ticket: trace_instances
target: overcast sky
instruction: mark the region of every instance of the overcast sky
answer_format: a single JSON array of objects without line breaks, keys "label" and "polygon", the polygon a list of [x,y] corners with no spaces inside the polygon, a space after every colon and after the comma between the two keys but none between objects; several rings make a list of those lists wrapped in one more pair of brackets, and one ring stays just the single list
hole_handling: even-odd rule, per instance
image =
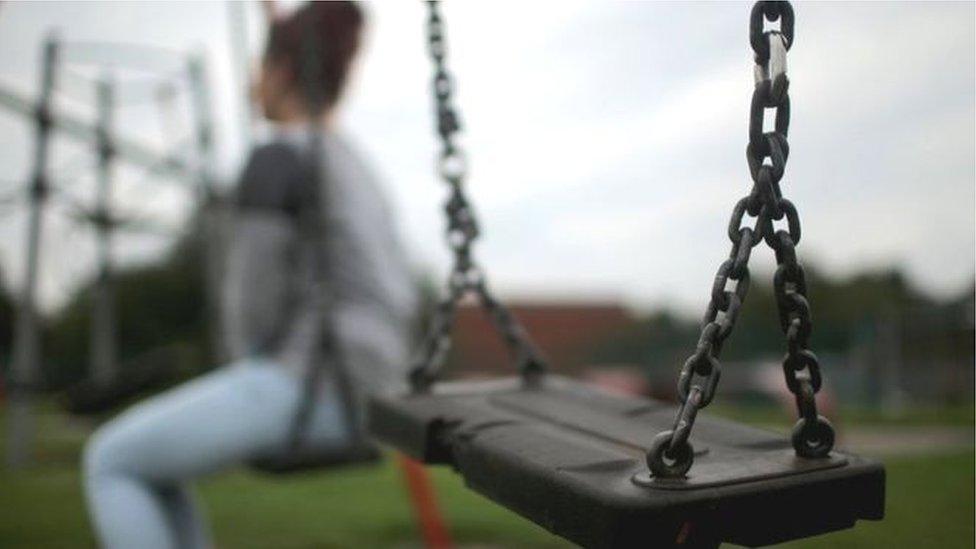
[{"label": "overcast sky", "polygon": [[[445,5],[451,65],[455,71],[471,166],[470,188],[486,230],[478,251],[499,290],[510,297],[614,298],[639,307],[666,305],[697,314],[729,244],[725,232],[731,206],[751,186],[744,155],[752,75],[747,3],[556,2],[468,2]],[[797,205],[804,224],[800,258],[838,276],[894,265],[902,266],[915,282],[936,295],[950,295],[973,285],[976,207],[974,44],[974,3],[796,3],[796,41],[789,55],[792,107],[791,152],[782,190]],[[430,70],[423,45],[423,5],[400,1],[370,4],[371,32],[341,116],[343,129],[372,161],[388,189],[410,252],[417,264],[440,276],[448,263],[441,236],[444,188],[431,176],[435,149],[428,92]],[[218,125],[220,174],[231,180],[243,156],[242,97],[229,60],[228,7],[221,3],[8,3],[0,4],[0,85],[35,94],[41,38],[52,27],[67,41],[125,41],[206,54]],[[42,289],[46,303],[55,303],[92,269],[91,235],[54,210],[49,219]],[[118,207],[152,213],[178,226],[190,202],[187,193],[160,182],[147,187],[137,170],[120,169]],[[0,110],[0,193],[27,174],[32,139],[28,123]],[[143,102],[118,114],[123,132],[157,143],[188,130],[182,102],[163,121]],[[19,281],[25,216],[8,208],[0,211],[0,260],[9,283]],[[70,163],[62,175],[79,201],[91,196],[90,160],[83,151],[58,141],[54,163]],[[147,259],[164,247],[166,239],[133,236],[117,242],[118,256],[130,261]],[[91,94],[78,78],[65,80],[66,106],[90,115]],[[252,52],[260,50],[259,9],[249,5]],[[760,272],[771,272],[771,252],[765,249],[753,256]],[[136,104],[146,88],[126,74]]]}]

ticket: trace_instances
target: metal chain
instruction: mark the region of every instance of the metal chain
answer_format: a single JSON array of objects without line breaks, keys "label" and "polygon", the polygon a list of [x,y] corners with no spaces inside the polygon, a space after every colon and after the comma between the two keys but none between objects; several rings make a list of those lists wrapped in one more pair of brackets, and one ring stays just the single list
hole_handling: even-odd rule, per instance
[{"label": "metal chain", "polygon": [[[718,269],[704,318],[702,331],[695,351],[682,367],[678,383],[678,395],[682,404],[672,428],[656,435],[647,456],[648,465],[655,476],[671,478],[685,476],[694,461],[693,450],[688,440],[698,411],[712,401],[720,376],[719,356],[724,343],[731,333],[748,291],[750,281],[748,264],[752,248],[764,240],[774,251],[778,265],[774,278],[774,287],[781,327],[787,339],[787,354],[783,364],[787,386],[795,396],[801,418],[793,429],[792,443],[798,455],[809,458],[826,456],[833,448],[834,432],[828,421],[817,413],[814,395],[822,385],[817,357],[807,348],[812,326],[804,270],[796,258],[795,247],[800,241],[800,220],[795,206],[782,196],[780,186],[789,152],[787,139],[790,117],[790,103],[786,73],[786,55],[794,40],[794,12],[787,1],[760,1],[755,4],[750,15],[750,42],[755,55],[755,85],[750,108],[749,139],[746,154],[753,185],[750,194],[740,199],[733,210],[728,230],[732,244],[729,257]],[[773,132],[763,132],[765,109],[775,109]],[[780,22],[779,31],[765,29],[765,21]],[[773,222],[785,219],[787,228],[776,230]],[[742,225],[747,215],[756,221],[752,227]]]},{"label": "metal chain", "polygon": [[427,39],[429,55],[434,65],[433,88],[436,112],[437,130],[442,146],[438,162],[438,171],[441,178],[449,187],[449,196],[445,206],[447,221],[446,238],[453,256],[453,264],[447,283],[447,292],[437,305],[419,353],[419,357],[410,374],[410,381],[414,391],[426,391],[435,380],[451,344],[451,332],[458,302],[467,295],[473,295],[488,313],[492,322],[511,351],[525,380],[531,380],[546,369],[544,361],[525,331],[506,307],[493,296],[488,287],[484,272],[473,258],[471,248],[479,233],[478,224],[472,207],[464,190],[464,182],[467,172],[466,158],[456,139],[461,126],[453,99],[453,79],[446,66],[446,47],[443,21],[436,1],[428,1]]}]

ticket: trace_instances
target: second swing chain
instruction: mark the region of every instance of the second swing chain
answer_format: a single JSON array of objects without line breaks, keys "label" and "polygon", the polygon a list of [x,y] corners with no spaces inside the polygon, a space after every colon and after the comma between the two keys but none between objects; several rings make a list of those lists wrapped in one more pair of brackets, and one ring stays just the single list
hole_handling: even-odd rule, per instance
[{"label": "second swing chain", "polygon": [[[694,461],[694,454],[689,439],[698,411],[712,402],[721,374],[719,358],[723,344],[732,332],[750,285],[748,264],[752,249],[763,241],[774,250],[777,266],[774,277],[774,289],[781,329],[786,337],[787,353],[782,364],[787,386],[795,396],[800,418],[793,430],[792,443],[798,456],[812,458],[825,457],[833,449],[834,431],[829,422],[817,413],[815,395],[822,383],[817,357],[808,347],[812,326],[804,269],[797,259],[795,249],[801,233],[799,216],[793,203],[782,196],[780,185],[789,153],[787,137],[790,119],[789,82],[786,75],[786,57],[794,38],[794,14],[791,4],[785,1],[760,1],[755,4],[750,15],[750,43],[755,55],[755,86],[750,107],[749,138],[746,154],[753,185],[750,193],[736,203],[729,223],[728,234],[732,244],[729,256],[720,266],[714,280],[699,339],[694,352],[682,366],[677,391],[681,404],[672,429],[656,435],[647,456],[648,466],[656,477],[672,478],[685,476]],[[774,109],[773,131],[764,132],[765,109]],[[780,30],[766,30],[765,21],[780,22]],[[742,226],[747,214],[756,219],[753,226]],[[773,222],[786,219],[786,229],[776,229]]]}]

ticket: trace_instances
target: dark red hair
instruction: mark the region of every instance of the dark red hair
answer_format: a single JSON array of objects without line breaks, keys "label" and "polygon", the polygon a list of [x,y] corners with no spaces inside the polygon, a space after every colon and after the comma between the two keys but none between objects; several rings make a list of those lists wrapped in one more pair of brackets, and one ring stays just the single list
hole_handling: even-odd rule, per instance
[{"label": "dark red hair", "polygon": [[[311,84],[317,87],[326,106],[331,106],[337,101],[345,84],[351,63],[358,49],[364,21],[363,13],[355,2],[345,1],[313,1],[306,4],[291,14],[272,23],[269,30],[264,61],[286,67],[295,86],[303,86],[302,77],[309,72],[314,73],[316,82]],[[313,71],[307,71],[306,57],[309,53],[310,44],[314,44],[311,58],[316,60],[318,67]]]}]

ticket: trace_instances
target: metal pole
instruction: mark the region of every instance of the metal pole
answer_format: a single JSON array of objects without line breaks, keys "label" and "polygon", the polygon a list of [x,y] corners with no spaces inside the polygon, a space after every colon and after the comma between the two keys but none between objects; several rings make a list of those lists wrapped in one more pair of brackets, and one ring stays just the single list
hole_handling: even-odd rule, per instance
[{"label": "metal pole", "polygon": [[192,57],[189,61],[188,67],[196,134],[198,158],[198,173],[201,239],[201,252],[203,256],[205,304],[208,325],[210,332],[211,351],[215,360],[222,363],[227,357],[226,349],[224,345],[219,306],[220,290],[224,254],[222,226],[221,203],[214,187],[213,166],[213,124],[210,107],[210,96],[203,57]]},{"label": "metal pole", "polygon": [[250,63],[249,56],[249,42],[247,34],[247,2],[231,0],[226,2],[228,11],[229,21],[230,50],[232,55],[233,72],[238,93],[234,94],[235,98],[239,99],[240,122],[242,126],[241,132],[244,148],[250,148],[252,141],[252,116],[247,88],[249,84]]},{"label": "metal pole", "polygon": [[883,361],[883,369],[882,378],[883,382],[882,405],[882,412],[888,417],[903,417],[907,404],[906,394],[902,385],[901,374],[903,365],[901,317],[894,312],[881,321],[882,338],[885,350]]},{"label": "metal pole", "polygon": [[115,154],[110,134],[114,107],[114,89],[111,81],[107,77],[97,83],[97,102],[96,143],[98,158],[98,182],[94,220],[96,232],[96,241],[99,270],[93,292],[90,352],[91,376],[96,385],[103,386],[109,385],[117,379],[116,332],[113,289],[112,283],[111,241],[113,226],[110,207],[113,165]]},{"label": "metal pole", "polygon": [[29,464],[31,454],[33,423],[30,389],[39,381],[39,347],[35,299],[44,205],[48,187],[46,182],[51,123],[51,102],[55,80],[58,51],[58,40],[52,35],[47,38],[43,47],[43,62],[39,98],[35,114],[35,141],[26,250],[26,262],[16,321],[13,360],[11,375],[7,453],[7,463],[13,470]]},{"label": "metal pole", "polygon": [[[116,136],[114,140],[116,156],[135,165],[147,168],[157,174],[185,179],[192,174],[189,166],[176,156],[168,156],[141,143]],[[81,142],[87,143],[96,139],[96,129],[87,121],[69,112],[48,110],[51,126],[65,136]],[[33,117],[40,108],[39,103],[35,103],[20,93],[0,85],[0,107],[21,115]]]}]

